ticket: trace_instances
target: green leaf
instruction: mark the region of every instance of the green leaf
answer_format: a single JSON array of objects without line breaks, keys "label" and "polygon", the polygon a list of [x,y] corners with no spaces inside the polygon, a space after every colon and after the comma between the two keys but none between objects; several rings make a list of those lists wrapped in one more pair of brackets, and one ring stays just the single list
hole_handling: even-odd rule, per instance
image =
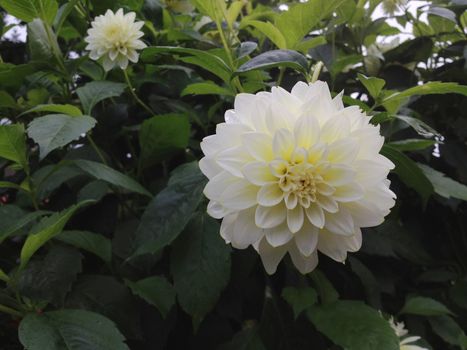
[{"label": "green leaf", "polygon": [[442,138],[442,136],[440,133],[424,122],[422,120],[408,116],[400,115],[392,115],[391,117],[395,118],[404,122],[410,126],[420,135],[424,137],[429,138],[435,137]]},{"label": "green leaf", "polygon": [[107,238],[101,235],[92,232],[84,231],[64,231],[55,237],[55,238],[60,241],[81,249],[85,250],[94,254],[99,257],[104,261],[108,263],[111,261],[111,241]]},{"label": "green leaf", "polygon": [[280,49],[287,49],[287,45],[286,40],[283,34],[278,30],[276,26],[269,22],[264,22],[256,20],[246,20],[241,22],[241,28],[247,26],[251,26],[257,29],[276,45]]},{"label": "green leaf", "polygon": [[298,44],[295,47],[296,50],[306,55],[309,51],[311,49],[321,45],[325,45],[327,42],[325,37],[323,36],[319,36],[307,39],[306,39],[302,41]]},{"label": "green leaf", "polygon": [[235,95],[233,91],[229,89],[220,86],[211,81],[206,81],[201,83],[193,83],[186,86],[181,93],[181,96],[185,96],[190,94],[197,95],[209,95],[209,94],[229,96],[233,96]]},{"label": "green leaf", "polygon": [[35,118],[28,126],[28,135],[39,145],[40,151],[40,159],[44,158],[51,152],[56,149],[64,146],[75,140],[77,140],[85,134],[95,126],[96,122],[94,118],[87,116],[73,117],[63,114],[52,114],[37,118]]},{"label": "green leaf", "polygon": [[467,96],[467,86],[455,83],[449,82],[427,82],[425,84],[413,87],[403,91],[394,93],[383,99],[383,103],[395,101],[407,98],[416,95],[439,94],[455,93]]},{"label": "green leaf", "polygon": [[94,81],[88,83],[82,87],[78,88],[76,92],[81,102],[83,109],[86,114],[90,115],[93,108],[96,104],[108,98],[113,97],[118,97],[125,91],[126,85],[122,83],[111,82],[107,81]]},{"label": "green leaf", "polygon": [[405,184],[419,193],[422,199],[424,206],[434,190],[433,185],[422,171],[413,160],[408,157],[396,149],[388,145],[384,145],[380,153],[390,159],[395,165],[394,171]]},{"label": "green leaf", "polygon": [[19,108],[17,104],[15,99],[7,92],[2,90],[0,90],[0,108],[6,108],[17,109]]},{"label": "green leaf", "polygon": [[77,4],[79,0],[70,0],[60,7],[56,16],[53,23],[55,30],[56,33],[60,33],[60,31],[65,21]]},{"label": "green leaf", "polygon": [[57,104],[41,104],[43,105],[38,105],[24,112],[19,115],[20,116],[31,113],[50,112],[52,112],[60,114],[65,114],[69,116],[77,117],[82,116],[82,113],[80,109],[72,105],[67,104],[63,105]]},{"label": "green leaf", "polygon": [[96,179],[105,181],[111,184],[128,190],[132,192],[138,193],[152,198],[152,194],[143,187],[140,184],[130,177],[117,171],[110,167],[101,163],[85,160],[79,159],[71,162],[80,169]]},{"label": "green leaf", "polygon": [[41,63],[48,63],[52,65],[56,64],[57,56],[60,52],[56,36],[53,32],[49,30],[46,23],[39,19],[35,19],[27,25],[28,41],[29,49],[31,53],[32,60],[37,61],[41,61]]},{"label": "green leaf", "polygon": [[295,49],[297,44],[316,26],[324,19],[331,16],[331,15],[345,0],[314,0],[307,2],[291,5],[288,10],[283,12],[278,16],[276,18],[275,25],[286,39],[288,49]]},{"label": "green leaf", "polygon": [[148,167],[166,159],[170,156],[185,149],[188,145],[190,134],[190,124],[186,115],[182,114],[167,114],[163,115],[158,115],[144,121],[141,126],[139,136],[139,141],[141,149],[140,163],[140,167]]},{"label": "green leaf", "polygon": [[358,301],[337,301],[336,303],[313,307],[306,312],[308,316],[318,330],[325,335],[334,343],[348,350],[399,350],[399,340],[389,323],[377,311]]},{"label": "green leaf", "polygon": [[224,82],[229,83],[232,72],[228,65],[219,57],[209,52],[195,49],[179,47],[161,46],[157,46],[153,47],[149,47],[143,50],[141,56],[142,61],[147,62],[153,62],[157,55],[162,53],[171,54],[177,54],[190,55],[187,57],[178,58],[184,62],[196,65],[211,72],[223,80]]},{"label": "green leaf", "polygon": [[443,304],[431,298],[427,297],[413,297],[407,300],[405,304],[400,312],[402,314],[410,314],[424,316],[454,315],[444,304]]},{"label": "green leaf", "polygon": [[242,330],[233,336],[229,343],[223,345],[217,350],[267,350],[263,343],[259,333],[259,329],[256,325],[251,328],[246,328]]},{"label": "green leaf", "polygon": [[175,291],[172,285],[163,277],[154,276],[135,282],[127,280],[125,282],[128,287],[132,290],[133,294],[140,296],[143,299],[150,304],[156,307],[164,318],[165,318],[172,307],[175,303]]},{"label": "green leaf", "polygon": [[174,281],[174,285],[180,305],[192,317],[195,330],[196,330],[206,314],[213,308],[230,277],[230,249],[219,235],[219,225],[216,220],[204,214],[193,217],[181,239],[177,240],[173,248],[170,259],[170,266]]},{"label": "green leaf", "polygon": [[60,245],[56,245],[51,247],[47,254],[43,260],[32,260],[28,265],[21,273],[18,280],[18,288],[21,295],[37,302],[43,302],[52,303],[58,307],[63,306],[66,294],[70,291],[73,283],[76,279],[78,274],[82,271],[82,256],[79,251],[73,248]]},{"label": "green leaf", "polygon": [[333,303],[339,299],[339,295],[338,293],[332,284],[324,274],[324,273],[317,269],[311,272],[311,276],[317,290],[321,300],[321,303],[326,304]]},{"label": "green leaf", "polygon": [[390,142],[388,145],[400,151],[414,151],[423,150],[436,144],[436,141],[432,140],[422,139],[405,139],[405,140]]},{"label": "green leaf", "polygon": [[304,74],[306,74],[308,67],[308,62],[305,56],[295,51],[291,50],[271,50],[273,51],[268,51],[257,56],[240,66],[235,73],[238,74],[250,71],[255,70],[261,69],[262,70],[274,67],[288,67],[296,70]]},{"label": "green leaf", "polygon": [[376,99],[379,95],[385,84],[385,81],[382,79],[374,77],[366,77],[366,76],[362,74],[358,74],[359,79],[360,81],[365,87],[373,98]]},{"label": "green leaf", "polygon": [[36,18],[40,18],[49,24],[52,24],[58,9],[58,4],[56,0],[0,0],[0,6],[4,8],[7,12],[13,16],[26,22],[31,22]]},{"label": "green leaf", "polygon": [[452,317],[445,315],[441,315],[439,316],[432,316],[427,318],[434,332],[440,336],[443,340],[452,345],[457,346],[461,346],[462,342],[461,339],[466,336],[463,330]]},{"label": "green leaf", "polygon": [[436,193],[446,198],[455,198],[467,201],[467,186],[456,181],[448,177],[444,174],[435,170],[428,166],[422,164],[418,164],[418,165],[426,176],[431,182],[433,184],[434,190]]},{"label": "green leaf", "polygon": [[48,214],[50,212],[44,211],[36,211],[27,214],[23,216],[18,220],[16,221],[11,225],[10,225],[0,232],[0,244],[6,239],[14,234],[22,228],[36,219],[40,217]]},{"label": "green leaf", "polygon": [[21,124],[14,124],[12,125],[0,125],[0,157],[7,159],[16,163],[20,165],[24,169],[28,169],[28,163],[26,151],[26,143],[24,126]]},{"label": "green leaf", "polygon": [[183,230],[193,214],[196,210],[203,197],[202,192],[206,182],[204,175],[200,171],[197,162],[191,162],[183,165],[177,168],[173,173],[167,187],[159,193],[150,203],[143,214],[140,224],[136,232],[135,241],[135,249],[134,256],[151,253],[156,253],[172,242]]},{"label": "green leaf", "polygon": [[28,350],[82,350],[86,349],[101,350],[129,350],[128,346],[124,343],[124,338],[113,322],[101,315],[96,313],[84,310],[64,310],[48,312],[40,315],[36,314],[28,314],[21,322],[19,329],[19,338],[23,346]]},{"label": "green leaf", "polygon": [[311,287],[303,287],[299,288],[293,287],[287,287],[282,290],[282,297],[292,306],[294,313],[295,319],[305,310],[312,306],[316,304],[318,297],[317,292]]},{"label": "green leaf", "polygon": [[24,269],[31,258],[38,249],[61,232],[69,220],[77,210],[92,203],[90,200],[86,202],[82,202],[67,209],[59,213],[56,213],[49,217],[42,219],[40,223],[33,228],[33,232],[28,236],[22,247],[20,259],[20,270]]}]

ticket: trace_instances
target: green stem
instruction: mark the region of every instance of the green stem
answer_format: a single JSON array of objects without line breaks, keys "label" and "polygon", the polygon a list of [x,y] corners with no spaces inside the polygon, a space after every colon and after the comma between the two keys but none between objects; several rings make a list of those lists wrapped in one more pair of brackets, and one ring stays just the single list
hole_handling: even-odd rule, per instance
[{"label": "green stem", "polygon": [[280,67],[279,70],[279,74],[278,79],[276,85],[276,86],[280,86],[284,77],[285,69],[286,71],[285,67]]},{"label": "green stem", "polygon": [[23,317],[23,314],[20,312],[14,309],[0,304],[0,312],[2,312],[13,316],[20,317],[20,318]]},{"label": "green stem", "polygon": [[87,134],[87,138],[90,144],[99,157],[103,164],[108,165],[105,159],[105,158],[100,150],[94,141],[91,135]]},{"label": "green stem", "polygon": [[130,92],[136,101],[138,103],[149,113],[152,115],[156,114],[150,109],[152,108],[149,107],[137,96],[133,87],[130,80],[126,69],[123,71],[125,79],[126,82],[129,88]]}]

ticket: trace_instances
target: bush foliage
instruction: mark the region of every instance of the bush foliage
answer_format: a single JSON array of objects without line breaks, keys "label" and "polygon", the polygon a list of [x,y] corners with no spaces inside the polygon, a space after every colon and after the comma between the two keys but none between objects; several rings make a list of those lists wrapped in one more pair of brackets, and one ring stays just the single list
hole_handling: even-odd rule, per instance
[{"label": "bush foliage", "polygon": [[[467,214],[467,118],[467,2],[459,0],[435,1],[410,12],[402,1],[387,0],[311,0],[307,2],[252,0],[0,0],[4,13],[20,19],[27,28],[27,43],[4,40],[0,43],[0,165],[3,179],[0,183],[0,340],[2,349],[58,350],[183,349],[297,349],[398,350],[400,341],[387,321],[392,316],[405,323],[410,334],[423,337],[417,344],[428,349],[467,349]],[[200,139],[213,133],[238,92],[253,93],[279,86],[289,89],[297,82],[318,79],[326,81],[334,93],[345,92],[345,105],[357,105],[373,117],[372,123],[379,124],[386,141],[382,153],[395,163],[391,187],[398,197],[396,206],[381,226],[363,230],[363,248],[341,265],[321,255],[318,269],[302,277],[286,258],[273,276],[267,276],[254,249],[233,250],[219,237],[219,223],[206,215],[206,200],[202,193],[206,180],[196,165],[201,156]],[[93,18],[109,9],[133,11],[145,22],[143,41],[147,44],[138,63],[105,72],[100,63],[89,59],[84,38]],[[376,19],[375,10],[383,8],[389,14]],[[392,36],[404,34],[406,41],[391,41]],[[4,24],[3,34],[11,28]]]}]

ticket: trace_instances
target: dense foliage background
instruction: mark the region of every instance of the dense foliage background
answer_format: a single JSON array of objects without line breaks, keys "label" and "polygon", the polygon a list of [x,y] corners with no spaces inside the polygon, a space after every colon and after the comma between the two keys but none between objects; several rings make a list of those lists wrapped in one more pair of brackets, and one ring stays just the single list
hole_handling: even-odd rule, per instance
[{"label": "dense foliage background", "polygon": [[[423,337],[418,345],[438,350],[467,348],[467,223],[467,146],[467,80],[467,4],[466,0],[436,1],[408,10],[412,3],[390,0],[310,0],[306,2],[195,0],[0,0],[4,17],[14,16],[27,26],[27,43],[20,42],[11,34],[0,42],[0,168],[3,176],[0,185],[0,348],[5,349],[53,350],[58,349],[312,349],[399,350],[399,341],[386,320],[391,316],[405,323],[411,334]],[[202,191],[206,180],[197,168],[202,137],[212,134],[238,92],[257,92],[278,85],[288,89],[298,80],[310,80],[319,73],[318,62],[325,64],[318,78],[327,81],[334,94],[344,90],[346,105],[358,104],[380,125],[387,142],[382,152],[396,164],[391,186],[399,200],[383,226],[364,230],[363,247],[342,265],[322,256],[317,270],[302,277],[286,258],[274,276],[267,276],[254,249],[232,250],[219,236],[219,222],[208,217]],[[145,23],[143,40],[148,44],[138,62],[127,69],[132,88],[119,68],[105,73],[100,64],[88,58],[83,40],[93,18],[109,9],[135,11]],[[3,34],[12,28],[4,24]]]}]

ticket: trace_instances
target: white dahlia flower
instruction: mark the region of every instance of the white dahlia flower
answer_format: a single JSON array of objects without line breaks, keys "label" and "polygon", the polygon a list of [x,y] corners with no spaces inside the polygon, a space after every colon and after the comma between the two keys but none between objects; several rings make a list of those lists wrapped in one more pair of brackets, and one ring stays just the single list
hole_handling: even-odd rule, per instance
[{"label": "white dahlia flower", "polygon": [[[418,336],[410,336],[400,340],[400,350],[428,350],[428,349],[415,345],[409,343],[413,343],[422,338]],[[392,317],[391,317],[389,321],[390,324],[396,334],[399,338],[403,338],[409,332],[405,329],[405,325],[403,322],[397,323],[396,323]]]},{"label": "white dahlia flower", "polygon": [[132,12],[124,14],[123,9],[119,9],[115,14],[110,9],[103,15],[97,16],[92,23],[92,27],[88,31],[88,36],[84,39],[88,44],[86,49],[90,51],[90,59],[97,60],[103,57],[103,65],[105,70],[108,71],[118,65],[121,69],[126,69],[129,61],[136,63],[139,57],[137,51],[146,47],[142,40],[138,40],[145,34],[140,30],[145,23],[141,21],[135,22],[136,13]]},{"label": "white dahlia flower", "polygon": [[319,81],[310,85],[300,82],[295,85],[290,93],[281,88],[273,87],[271,93],[240,94],[236,97],[234,109],[226,112],[225,122],[217,125],[216,134],[205,138],[200,145],[205,155],[199,163],[202,172],[210,179],[203,192],[209,198],[208,213],[215,218],[223,218],[220,235],[235,248],[243,249],[251,245],[259,252],[266,270],[270,275],[275,272],[278,264],[288,251],[299,272],[308,273],[317,266],[319,251],[340,262],[345,260],[348,251],[353,252],[360,249],[362,241],[360,228],[379,225],[394,204],[395,194],[389,189],[388,172],[394,165],[379,153],[384,141],[379,132],[379,127],[369,123],[370,119],[356,106],[344,108],[341,94],[333,99],[326,83]]}]

